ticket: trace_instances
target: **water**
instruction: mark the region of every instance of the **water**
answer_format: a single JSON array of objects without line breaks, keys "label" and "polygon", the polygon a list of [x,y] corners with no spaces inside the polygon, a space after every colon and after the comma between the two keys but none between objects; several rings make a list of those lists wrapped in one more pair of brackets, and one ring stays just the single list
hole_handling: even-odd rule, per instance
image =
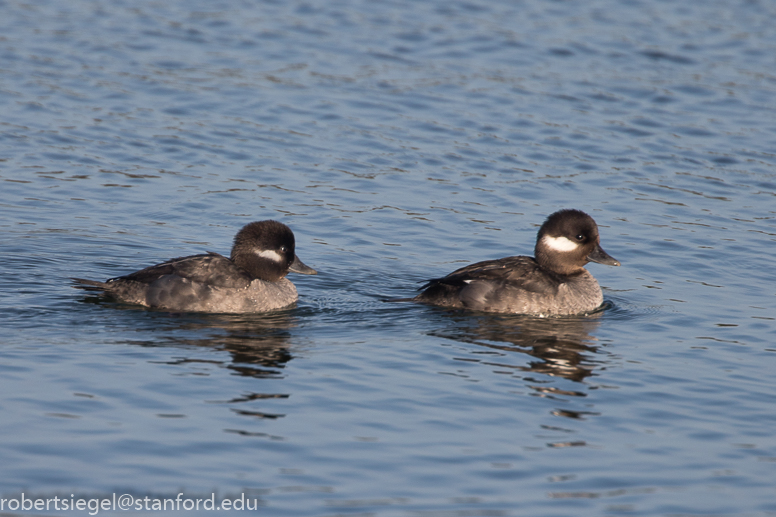
[{"label": "water", "polygon": [[[3,498],[109,498],[126,493],[139,498],[249,498],[268,516],[447,516],[666,515],[764,516],[776,514],[773,363],[776,280],[771,256],[776,237],[775,8],[770,2],[506,1],[110,2],[74,1],[0,2],[3,28],[0,43],[0,325],[0,493]],[[293,227],[299,257],[321,273],[315,277],[291,276],[301,295],[298,307],[266,316],[171,314],[106,303],[69,287],[70,276],[105,279],[175,256],[209,250],[227,253],[235,231],[248,221],[276,218]],[[412,295],[420,282],[474,261],[530,252],[539,223],[563,206],[584,209],[599,222],[603,246],[623,267],[588,266],[603,286],[608,308],[594,317],[545,320],[446,311],[384,300]]]}]

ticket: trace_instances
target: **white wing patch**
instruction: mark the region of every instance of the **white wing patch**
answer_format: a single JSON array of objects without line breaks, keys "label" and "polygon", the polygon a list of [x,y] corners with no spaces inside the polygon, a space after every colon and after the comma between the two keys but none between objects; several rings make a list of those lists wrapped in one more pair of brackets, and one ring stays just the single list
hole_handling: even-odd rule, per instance
[{"label": "white wing patch", "polygon": [[549,248],[559,252],[568,252],[576,250],[578,246],[578,244],[565,237],[556,237],[544,236],[542,239],[546,246]]},{"label": "white wing patch", "polygon": [[283,263],[284,259],[281,254],[274,250],[257,250],[255,253],[260,257],[274,261],[279,263]]}]

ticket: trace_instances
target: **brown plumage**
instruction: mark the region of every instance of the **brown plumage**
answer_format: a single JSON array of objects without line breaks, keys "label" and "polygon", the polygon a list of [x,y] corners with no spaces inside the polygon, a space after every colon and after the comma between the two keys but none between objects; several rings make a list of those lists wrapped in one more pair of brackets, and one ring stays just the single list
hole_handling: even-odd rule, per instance
[{"label": "brown plumage", "polygon": [[590,261],[619,266],[618,262],[601,249],[597,225],[590,216],[578,210],[561,210],[548,217],[538,232],[534,258],[526,256],[517,256],[480,262],[463,267],[441,278],[431,280],[422,287],[423,292],[415,297],[413,301],[452,308],[463,308],[482,311],[542,315],[569,315],[593,311],[603,303],[603,295],[597,281],[583,266]]},{"label": "brown plumage", "polygon": [[305,274],[317,274],[314,270],[303,264],[295,254],[295,241],[292,231],[284,224],[269,220],[250,223],[241,229],[235,237],[230,258],[211,252],[204,254],[176,258],[129,274],[102,282],[83,279],[73,279],[81,289],[101,292],[110,297],[124,302],[177,311],[220,312],[262,312],[289,306],[299,298],[295,286],[284,277],[290,271]]}]

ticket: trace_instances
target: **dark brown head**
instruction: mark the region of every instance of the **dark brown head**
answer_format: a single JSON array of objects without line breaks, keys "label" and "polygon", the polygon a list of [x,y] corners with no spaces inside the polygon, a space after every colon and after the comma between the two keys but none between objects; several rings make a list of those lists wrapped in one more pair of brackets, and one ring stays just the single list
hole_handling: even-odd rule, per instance
[{"label": "dark brown head", "polygon": [[544,268],[554,272],[567,275],[580,272],[585,264],[591,261],[607,265],[620,266],[619,262],[607,254],[600,246],[600,240],[597,226],[593,218],[581,211],[572,209],[565,209],[554,213],[548,217],[539,230],[535,250],[535,257],[538,263]]},{"label": "dark brown head", "polygon": [[235,237],[230,259],[252,277],[268,281],[277,281],[284,277],[290,271],[305,274],[316,274],[316,271],[303,264],[295,254],[295,241],[293,233],[285,224],[271,220],[250,223],[242,228]]}]

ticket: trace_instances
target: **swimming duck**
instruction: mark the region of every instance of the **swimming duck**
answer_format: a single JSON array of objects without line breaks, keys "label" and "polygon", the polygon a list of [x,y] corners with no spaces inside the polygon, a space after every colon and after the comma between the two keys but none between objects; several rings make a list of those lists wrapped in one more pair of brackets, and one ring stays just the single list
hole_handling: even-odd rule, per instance
[{"label": "swimming duck", "polygon": [[588,313],[597,310],[603,303],[603,294],[597,281],[584,267],[589,261],[615,266],[621,265],[601,248],[598,228],[592,217],[580,210],[566,209],[555,212],[546,219],[539,230],[535,247],[535,257],[517,256],[480,262],[463,267],[443,277],[431,280],[421,287],[422,293],[414,297],[413,301],[450,308],[461,308],[489,312],[527,314],[539,316],[570,315]]},{"label": "swimming duck", "polygon": [[120,301],[175,311],[225,313],[246,313],[263,312],[286,307],[298,300],[296,287],[285,277],[289,271],[304,274],[318,274],[315,270],[302,263],[296,255],[294,234],[287,225],[272,220],[248,223],[236,234],[230,258],[212,252],[172,259],[130,274],[110,279],[104,282],[74,278],[78,288],[97,291]]}]

